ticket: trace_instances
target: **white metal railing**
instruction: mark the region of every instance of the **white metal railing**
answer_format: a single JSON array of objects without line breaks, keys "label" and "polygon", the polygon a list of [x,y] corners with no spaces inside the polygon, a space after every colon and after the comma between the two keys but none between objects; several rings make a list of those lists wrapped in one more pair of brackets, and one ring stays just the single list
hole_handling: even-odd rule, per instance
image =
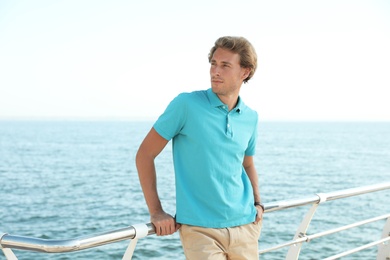
[{"label": "white metal railing", "polygon": [[[309,225],[319,205],[327,201],[335,200],[383,190],[390,189],[390,182],[380,184],[326,193],[320,193],[310,197],[299,199],[279,201],[265,204],[265,213],[308,205],[312,205],[300,224],[292,241],[290,241],[259,251],[259,255],[285,247],[290,247],[285,258],[289,260],[294,259],[298,259],[301,249],[303,243],[308,242],[314,239],[359,226],[382,220],[386,220],[385,224],[382,231],[381,239],[327,258],[325,260],[335,259],[352,254],[370,247],[378,246],[377,260],[390,260],[390,213],[341,227],[310,235],[305,234]],[[138,224],[121,229],[95,235],[80,238],[64,240],[52,240],[12,235],[4,233],[0,233],[0,247],[8,260],[18,260],[12,250],[13,249],[52,253],[61,253],[77,251],[130,239],[130,243],[122,259],[124,260],[131,259],[138,239],[155,233],[153,225],[149,223],[147,224]]]},{"label": "white metal railing", "polygon": [[326,258],[328,260],[333,259],[337,259],[341,257],[355,253],[364,249],[378,245],[378,249],[377,260],[390,260],[390,214],[388,214],[359,222],[312,235],[307,235],[306,232],[311,221],[319,205],[327,201],[336,200],[382,190],[390,189],[390,182],[385,182],[385,183],[363,187],[337,191],[328,193],[319,193],[312,197],[302,199],[277,202],[267,204],[266,212],[281,210],[306,205],[312,205],[299,226],[292,241],[286,242],[267,249],[262,250],[258,253],[262,254],[285,247],[290,247],[285,258],[289,260],[298,259],[303,243],[308,242],[314,239],[335,233],[380,220],[387,219],[383,229],[381,239],[360,247]]}]

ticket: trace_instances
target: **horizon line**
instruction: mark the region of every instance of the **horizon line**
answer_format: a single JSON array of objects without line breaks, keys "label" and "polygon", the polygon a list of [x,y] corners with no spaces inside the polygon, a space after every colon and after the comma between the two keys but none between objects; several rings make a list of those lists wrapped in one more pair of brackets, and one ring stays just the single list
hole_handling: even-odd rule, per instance
[{"label": "horizon line", "polygon": [[[108,117],[100,116],[0,116],[0,121],[131,121],[135,122],[138,121],[145,122],[156,121],[158,117],[154,117],[150,116],[146,117],[124,117],[106,116]],[[376,123],[374,122],[390,123],[390,119],[297,119],[276,119],[266,118],[262,119],[260,118],[259,122],[333,122],[337,123],[338,122],[342,123],[343,122],[348,123],[359,122]]]}]

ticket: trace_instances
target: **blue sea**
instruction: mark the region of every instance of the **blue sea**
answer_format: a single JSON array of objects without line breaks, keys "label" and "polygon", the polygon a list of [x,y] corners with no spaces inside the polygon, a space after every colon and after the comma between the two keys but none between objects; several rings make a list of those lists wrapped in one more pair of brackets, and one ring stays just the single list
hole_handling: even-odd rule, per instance
[{"label": "blue sea", "polygon": [[[3,121],[0,125],[0,232],[47,239],[70,239],[122,228],[133,224],[150,222],[148,213],[139,184],[135,164],[135,155],[139,145],[151,127],[153,122],[114,121]],[[390,123],[320,122],[261,122],[259,126],[259,137],[255,161],[258,171],[262,198],[265,203],[282,200],[308,197],[320,192],[328,192],[380,183],[390,181]],[[355,197],[321,204],[307,232],[312,234],[390,212],[390,190]],[[300,259],[320,259],[380,238],[384,222],[380,222],[312,241],[303,246]],[[267,213],[264,217],[262,234],[259,243],[261,249],[292,239],[299,224],[310,206]],[[139,241],[133,259],[184,259],[178,234],[165,237],[149,236]],[[121,259],[130,241],[125,241],[82,251],[63,254],[50,254],[13,250],[20,259]],[[175,213],[174,179],[170,143],[156,160],[159,193],[164,207],[171,214]],[[342,259],[376,259],[377,248],[373,247]],[[260,256],[262,259],[284,259],[287,248]],[[0,254],[0,259],[6,258]]]}]

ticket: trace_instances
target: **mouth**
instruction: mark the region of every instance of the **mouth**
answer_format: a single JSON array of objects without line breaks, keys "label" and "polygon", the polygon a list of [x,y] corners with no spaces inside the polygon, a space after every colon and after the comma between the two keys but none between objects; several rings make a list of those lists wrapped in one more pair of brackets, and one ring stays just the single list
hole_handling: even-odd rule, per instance
[{"label": "mouth", "polygon": [[213,83],[223,83],[223,80],[221,79],[216,78],[212,78],[211,81]]}]

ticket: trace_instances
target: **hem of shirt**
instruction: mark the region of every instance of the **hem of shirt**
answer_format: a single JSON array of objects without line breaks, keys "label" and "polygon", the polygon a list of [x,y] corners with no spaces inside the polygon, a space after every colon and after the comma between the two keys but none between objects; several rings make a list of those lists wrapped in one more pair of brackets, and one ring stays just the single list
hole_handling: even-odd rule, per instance
[{"label": "hem of shirt", "polygon": [[157,124],[153,125],[153,127],[158,134],[162,137],[168,141],[172,139],[172,138],[161,129],[160,129],[159,125],[155,125]]},{"label": "hem of shirt", "polygon": [[251,216],[251,217],[246,218],[244,219],[240,219],[240,221],[226,222],[222,222],[217,223],[213,222],[202,222],[187,220],[188,221],[184,220],[176,219],[177,223],[184,224],[184,225],[197,226],[207,228],[228,228],[233,227],[246,225],[250,223],[254,222],[256,217]]}]

